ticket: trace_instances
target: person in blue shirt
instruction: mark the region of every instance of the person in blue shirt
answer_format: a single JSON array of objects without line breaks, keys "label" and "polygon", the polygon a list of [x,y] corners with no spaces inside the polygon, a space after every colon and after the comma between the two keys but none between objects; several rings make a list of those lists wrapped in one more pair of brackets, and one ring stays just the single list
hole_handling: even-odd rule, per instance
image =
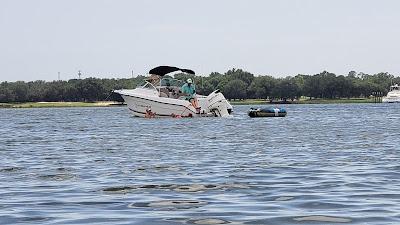
[{"label": "person in blue shirt", "polygon": [[192,104],[199,112],[199,106],[198,108],[197,100],[195,96],[196,93],[195,86],[193,83],[191,78],[189,78],[183,86],[181,91],[185,94],[185,99],[192,103]]}]

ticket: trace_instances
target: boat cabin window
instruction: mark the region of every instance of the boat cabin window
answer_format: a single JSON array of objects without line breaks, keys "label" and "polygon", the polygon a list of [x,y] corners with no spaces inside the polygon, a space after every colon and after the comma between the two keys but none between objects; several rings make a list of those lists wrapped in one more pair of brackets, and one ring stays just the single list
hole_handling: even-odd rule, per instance
[{"label": "boat cabin window", "polygon": [[400,90],[398,85],[394,85],[393,87],[392,85],[391,91],[397,90],[396,91]]}]

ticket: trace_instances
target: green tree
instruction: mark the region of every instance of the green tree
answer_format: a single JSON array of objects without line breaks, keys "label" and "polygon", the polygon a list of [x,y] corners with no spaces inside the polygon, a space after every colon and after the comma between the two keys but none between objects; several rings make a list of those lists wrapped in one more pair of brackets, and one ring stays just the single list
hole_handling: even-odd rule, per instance
[{"label": "green tree", "polygon": [[224,87],[223,92],[224,96],[230,100],[231,99],[245,99],[246,97],[246,83],[241,80],[237,79],[235,80],[229,81]]},{"label": "green tree", "polygon": [[269,98],[270,95],[276,83],[276,79],[270,76],[262,76],[258,77],[255,77],[250,85],[248,89],[248,93],[250,98],[265,99]]}]

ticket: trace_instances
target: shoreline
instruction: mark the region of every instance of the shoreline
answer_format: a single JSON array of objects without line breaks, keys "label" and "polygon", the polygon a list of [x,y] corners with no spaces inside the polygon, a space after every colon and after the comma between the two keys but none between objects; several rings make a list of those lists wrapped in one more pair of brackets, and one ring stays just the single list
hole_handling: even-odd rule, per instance
[{"label": "shoreline", "polygon": [[60,108],[65,107],[63,108],[76,107],[117,107],[126,105],[118,102],[108,101],[101,101],[99,102],[36,102],[14,103],[0,103],[0,108]]},{"label": "shoreline", "polygon": [[[264,99],[256,99],[236,100],[228,101],[233,105],[269,105],[292,104],[351,104],[358,103],[356,104],[369,103],[376,103],[373,98],[359,98],[355,99],[301,99],[297,101],[279,102],[270,102]],[[0,103],[0,109],[3,108],[51,108],[66,107],[64,108],[73,107],[119,107],[127,105],[119,102],[109,101],[101,101],[99,102],[36,102],[14,103]]]},{"label": "shoreline", "polygon": [[351,104],[358,103],[356,104],[369,103],[380,103],[382,102],[377,102],[372,98],[351,98],[349,99],[302,99],[295,101],[289,101],[285,102],[279,101],[275,101],[271,103],[267,100],[263,99],[254,99],[240,100],[236,100],[228,101],[233,105],[270,105],[291,104]]}]

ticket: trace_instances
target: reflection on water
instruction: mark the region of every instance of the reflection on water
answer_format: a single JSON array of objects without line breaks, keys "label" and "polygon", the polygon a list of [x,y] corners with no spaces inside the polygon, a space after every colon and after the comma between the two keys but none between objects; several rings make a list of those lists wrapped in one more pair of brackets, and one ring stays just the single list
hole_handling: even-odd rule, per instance
[{"label": "reflection on water", "polygon": [[130,117],[127,108],[0,109],[0,151],[2,158],[0,166],[0,224],[221,224],[400,224],[400,158],[399,153],[400,133],[398,125],[400,118],[400,105],[370,104],[348,104],[344,105],[287,105],[288,116],[284,118],[248,118],[245,111],[251,106],[236,106],[233,118],[169,119],[143,119]]},{"label": "reflection on water", "polygon": [[103,189],[103,191],[111,193],[111,192],[118,193],[123,193],[135,191],[142,191],[145,189],[152,189],[173,191],[180,192],[201,192],[209,190],[215,190],[217,189],[224,190],[236,188],[247,188],[249,187],[242,184],[225,184],[221,185],[209,184],[203,185],[205,184],[164,184],[160,185],[152,184],[148,184],[146,185],[136,185],[117,187],[111,187]]},{"label": "reflection on water", "polygon": [[349,219],[336,217],[320,216],[307,216],[305,217],[295,218],[296,221],[317,221],[322,222],[339,223],[344,223],[352,221]]}]

